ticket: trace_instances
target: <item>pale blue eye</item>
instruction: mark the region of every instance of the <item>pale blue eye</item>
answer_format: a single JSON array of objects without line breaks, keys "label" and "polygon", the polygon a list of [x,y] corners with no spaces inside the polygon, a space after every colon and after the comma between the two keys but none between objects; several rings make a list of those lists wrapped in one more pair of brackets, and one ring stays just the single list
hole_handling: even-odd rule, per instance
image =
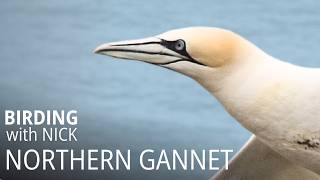
[{"label": "pale blue eye", "polygon": [[177,40],[175,43],[175,49],[179,51],[183,50],[185,46],[185,44],[183,40]]}]

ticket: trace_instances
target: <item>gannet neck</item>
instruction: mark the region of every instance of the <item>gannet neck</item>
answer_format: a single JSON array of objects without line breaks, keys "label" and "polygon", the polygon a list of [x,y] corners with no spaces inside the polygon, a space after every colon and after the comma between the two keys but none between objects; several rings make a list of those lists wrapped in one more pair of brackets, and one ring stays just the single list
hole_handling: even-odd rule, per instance
[{"label": "gannet neck", "polygon": [[[320,174],[320,100],[320,73],[319,69],[304,68],[280,61],[269,56],[269,57],[256,63],[248,63],[240,69],[231,72],[229,71],[223,72],[229,75],[221,77],[219,80],[213,78],[216,83],[211,83],[210,78],[205,81],[201,80],[199,82],[222,103],[226,109],[236,120],[259,138],[263,142],[283,156],[300,165]],[[212,72],[211,77],[218,75],[218,72]]]},{"label": "gannet neck", "polygon": [[[237,116],[240,114],[246,114],[249,110],[254,112],[254,108],[260,108],[257,106],[253,106],[253,105],[257,99],[261,98],[261,93],[271,87],[282,84],[282,86],[293,83],[291,80],[288,80],[288,75],[298,73],[296,66],[278,60],[264,53],[260,53],[260,49],[252,49],[258,51],[246,57],[247,59],[239,60],[232,64],[206,72],[208,74],[202,78],[198,78],[197,81],[207,90],[218,99],[233,116]],[[240,118],[240,123],[242,123],[248,128],[254,132],[256,127],[255,125],[260,126],[260,124],[253,124],[250,122],[242,122]],[[264,94],[269,96],[276,95],[274,94]],[[279,89],[280,92],[283,89]]]}]

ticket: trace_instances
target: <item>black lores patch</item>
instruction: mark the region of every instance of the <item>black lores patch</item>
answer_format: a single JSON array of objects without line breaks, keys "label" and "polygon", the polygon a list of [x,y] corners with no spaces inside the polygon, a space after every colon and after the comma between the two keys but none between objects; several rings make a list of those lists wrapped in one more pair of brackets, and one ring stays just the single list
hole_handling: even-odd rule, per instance
[{"label": "black lores patch", "polygon": [[180,59],[180,60],[168,63],[168,64],[181,61],[187,61],[201,65],[205,66],[205,65],[192,58],[188,53],[186,49],[186,44],[184,40],[180,39],[173,41],[169,41],[162,39],[161,40],[160,44],[165,47],[179,54],[188,58],[189,59]]}]

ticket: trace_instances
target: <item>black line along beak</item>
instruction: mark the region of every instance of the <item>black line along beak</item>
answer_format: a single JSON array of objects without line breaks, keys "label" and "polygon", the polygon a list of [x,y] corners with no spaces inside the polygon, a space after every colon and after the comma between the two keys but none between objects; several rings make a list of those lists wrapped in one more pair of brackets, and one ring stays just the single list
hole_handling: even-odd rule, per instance
[{"label": "black line along beak", "polygon": [[197,64],[204,65],[193,59],[186,53],[181,53],[180,51],[176,51],[171,47],[175,47],[171,44],[176,42],[172,41],[168,41],[158,38],[152,37],[149,38],[134,40],[116,42],[103,44],[97,47],[94,51],[94,53],[110,56],[123,59],[128,59],[142,61],[153,64],[160,65],[166,65],[177,62],[182,61],[189,61]]}]

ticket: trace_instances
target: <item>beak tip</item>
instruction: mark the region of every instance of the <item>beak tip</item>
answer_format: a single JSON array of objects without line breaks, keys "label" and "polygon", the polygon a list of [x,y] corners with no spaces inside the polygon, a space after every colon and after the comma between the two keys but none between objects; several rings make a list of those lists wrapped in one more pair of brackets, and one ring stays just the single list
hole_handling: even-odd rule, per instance
[{"label": "beak tip", "polygon": [[112,45],[109,43],[105,43],[107,44],[102,44],[97,47],[93,50],[93,53],[98,54],[102,54],[106,55],[106,53],[105,52],[110,49]]},{"label": "beak tip", "polygon": [[98,46],[97,48],[95,48],[92,52],[96,54],[100,54],[101,50]]}]

